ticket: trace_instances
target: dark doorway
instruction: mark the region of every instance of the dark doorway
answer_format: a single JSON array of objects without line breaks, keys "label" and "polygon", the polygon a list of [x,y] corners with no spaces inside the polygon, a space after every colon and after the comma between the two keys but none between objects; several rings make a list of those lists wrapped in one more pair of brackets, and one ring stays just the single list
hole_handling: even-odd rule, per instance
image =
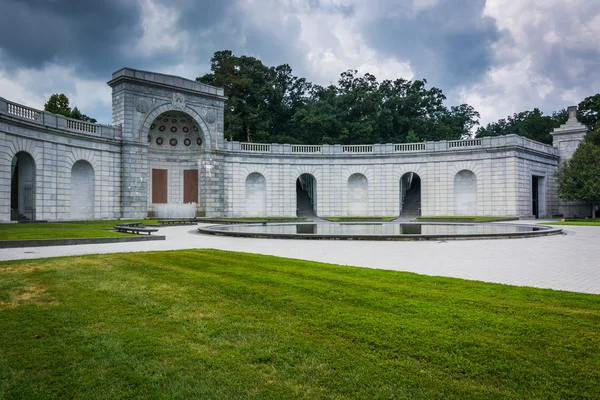
[{"label": "dark doorway", "polygon": [[539,178],[536,176],[532,176],[532,212],[536,219],[540,218],[539,217]]},{"label": "dark doorway", "polygon": [[35,163],[31,155],[25,152],[18,152],[13,158],[11,164],[11,220],[22,221],[31,220],[35,220]]},{"label": "dark doorway", "polygon": [[297,206],[297,216],[316,216],[317,203],[316,202],[316,179],[310,174],[304,174],[300,175],[296,182]]},{"label": "dark doorway", "polygon": [[400,182],[400,215],[418,216],[421,215],[421,180],[418,174],[411,172],[402,175]]}]

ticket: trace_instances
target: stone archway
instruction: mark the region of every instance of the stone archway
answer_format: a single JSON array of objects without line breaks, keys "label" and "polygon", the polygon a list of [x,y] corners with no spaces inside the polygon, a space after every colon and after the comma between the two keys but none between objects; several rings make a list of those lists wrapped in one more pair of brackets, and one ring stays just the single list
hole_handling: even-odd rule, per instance
[{"label": "stone archway", "polygon": [[421,179],[419,175],[413,172],[406,172],[400,179],[400,215],[417,216],[421,215]]},{"label": "stone archway", "polygon": [[21,151],[16,153],[11,162],[11,220],[35,220],[35,216],[36,212],[35,207],[36,179],[36,166],[33,157],[25,151]]},{"label": "stone archway", "polygon": [[159,218],[192,218],[196,216],[199,202],[199,182],[200,176],[198,166],[198,159],[202,156],[204,143],[202,131],[193,117],[181,111],[168,111],[157,116],[152,122],[147,133],[148,152],[149,182],[148,193],[149,207],[155,216]]},{"label": "stone archway", "polygon": [[317,182],[314,176],[308,173],[303,173],[296,179],[296,212],[297,216],[317,216]]}]

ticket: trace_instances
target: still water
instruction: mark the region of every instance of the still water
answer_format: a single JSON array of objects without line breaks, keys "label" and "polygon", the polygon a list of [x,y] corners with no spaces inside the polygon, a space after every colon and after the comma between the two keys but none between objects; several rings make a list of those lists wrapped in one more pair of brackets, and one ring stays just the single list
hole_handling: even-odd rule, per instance
[{"label": "still water", "polygon": [[261,225],[257,224],[247,225],[230,225],[209,227],[212,231],[235,232],[250,234],[299,235],[348,236],[391,236],[414,235],[486,235],[520,233],[534,232],[548,230],[548,227],[536,226],[501,224],[447,224],[439,223],[435,224],[427,223],[334,223],[327,224],[299,223],[297,224],[273,224]]}]

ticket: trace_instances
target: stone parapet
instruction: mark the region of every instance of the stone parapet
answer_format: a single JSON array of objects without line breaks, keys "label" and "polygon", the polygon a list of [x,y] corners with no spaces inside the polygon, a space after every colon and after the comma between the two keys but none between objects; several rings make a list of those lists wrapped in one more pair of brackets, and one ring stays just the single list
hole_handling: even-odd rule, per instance
[{"label": "stone parapet", "polygon": [[13,119],[21,120],[28,123],[48,128],[58,129],[84,136],[88,136],[112,139],[121,139],[121,128],[117,127],[99,124],[95,124],[73,119],[28,107],[0,98],[0,115]]},{"label": "stone parapet", "polygon": [[360,145],[343,145],[339,144],[329,145],[304,145],[255,143],[233,142],[226,141],[223,151],[227,152],[249,154],[265,154],[295,156],[343,156],[390,155],[394,154],[440,152],[458,152],[485,149],[496,149],[506,147],[519,147],[554,157],[558,156],[559,152],[555,147],[512,134],[512,135],[501,136],[449,141],[445,140],[432,142],[412,143]]}]

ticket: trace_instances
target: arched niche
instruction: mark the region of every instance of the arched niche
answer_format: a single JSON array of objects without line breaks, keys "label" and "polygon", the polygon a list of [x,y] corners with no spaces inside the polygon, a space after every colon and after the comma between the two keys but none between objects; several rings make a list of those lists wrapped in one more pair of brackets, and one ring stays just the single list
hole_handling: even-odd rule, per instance
[{"label": "arched niche", "polygon": [[368,180],[366,176],[359,173],[355,173],[348,178],[347,189],[347,214],[350,216],[368,216],[368,211],[369,200],[368,197]]},{"label": "arched niche", "polygon": [[454,214],[459,215],[468,216],[477,215],[477,177],[471,170],[461,170],[454,176]]},{"label": "arched niche", "polygon": [[33,157],[25,151],[21,151],[16,153],[11,162],[11,220],[35,220],[36,171],[36,166]]},{"label": "arched niche", "polygon": [[253,172],[247,176],[245,183],[245,202],[246,216],[253,217],[262,217],[266,216],[266,179],[261,173]]},{"label": "arched niche", "polygon": [[79,160],[73,164],[71,171],[71,198],[70,215],[72,219],[94,219],[94,170],[91,164],[84,160]]}]

